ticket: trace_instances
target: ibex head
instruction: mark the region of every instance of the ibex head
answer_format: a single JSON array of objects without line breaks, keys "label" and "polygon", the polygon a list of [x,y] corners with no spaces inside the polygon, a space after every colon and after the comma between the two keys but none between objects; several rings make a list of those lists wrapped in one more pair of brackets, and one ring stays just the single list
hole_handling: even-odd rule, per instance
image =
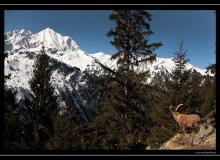
[{"label": "ibex head", "polygon": [[170,110],[174,117],[176,119],[180,113],[179,114],[178,110],[182,105],[183,107],[183,104],[179,104],[176,108],[175,111],[172,110],[173,106],[170,106]]},{"label": "ibex head", "polygon": [[196,127],[197,128],[199,127],[200,117],[199,115],[193,114],[188,115],[184,114],[180,114],[178,111],[178,110],[182,105],[183,107],[183,104],[179,104],[176,108],[175,111],[172,111],[172,107],[174,106],[170,106],[171,113],[172,113],[174,118],[179,125],[183,130],[185,133],[185,129],[188,128]]}]

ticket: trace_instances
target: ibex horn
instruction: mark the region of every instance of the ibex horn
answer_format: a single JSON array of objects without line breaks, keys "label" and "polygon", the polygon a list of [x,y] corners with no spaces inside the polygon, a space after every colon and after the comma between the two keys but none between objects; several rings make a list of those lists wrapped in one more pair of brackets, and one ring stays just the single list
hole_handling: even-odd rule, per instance
[{"label": "ibex horn", "polygon": [[172,107],[174,106],[170,106],[170,110],[172,113]]},{"label": "ibex horn", "polygon": [[183,107],[183,104],[179,104],[176,109],[175,111],[177,111],[182,105]]}]

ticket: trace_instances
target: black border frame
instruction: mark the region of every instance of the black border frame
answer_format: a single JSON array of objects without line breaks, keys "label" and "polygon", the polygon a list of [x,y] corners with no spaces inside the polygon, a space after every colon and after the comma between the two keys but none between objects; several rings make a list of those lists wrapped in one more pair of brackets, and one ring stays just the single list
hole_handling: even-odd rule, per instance
[{"label": "black border frame", "polygon": [[[78,5],[74,4],[72,5],[68,4],[68,5],[63,4],[63,5],[58,4],[36,5],[25,4],[21,5],[4,5],[0,6],[0,10],[2,17],[2,23],[3,25],[0,33],[4,34],[4,11],[7,10],[102,10],[125,9],[136,9],[159,10],[212,10],[216,10],[216,64],[218,68],[217,62],[218,52],[219,52],[218,45],[218,39],[217,35],[219,35],[218,28],[220,28],[218,19],[220,16],[220,10],[218,10],[216,5],[176,5],[178,4],[170,5],[153,5],[145,4],[147,5],[139,4],[132,5],[130,4],[117,4],[113,5],[111,4],[105,5],[107,4],[89,5]],[[131,155],[152,156],[167,156],[171,155],[180,156],[184,155],[193,156],[208,156],[219,155],[219,147],[217,139],[218,136],[216,136],[216,151],[210,150],[157,150],[137,151],[103,150],[82,150],[72,151],[74,150],[68,151],[17,151],[1,150],[0,155],[29,155],[33,156],[40,155],[46,156],[47,155],[57,156],[62,155],[87,155],[85,156],[92,155],[117,155],[121,156],[126,155],[133,156]],[[0,104],[1,108],[1,122],[3,122],[3,118],[4,108],[2,104]],[[1,67],[4,68],[4,55],[0,54],[0,58],[3,62]],[[219,123],[219,119],[217,115],[216,123],[217,127]],[[1,84],[4,85],[4,76],[0,76],[3,83]],[[1,40],[3,45],[4,41],[4,36],[2,36]],[[1,45],[1,51],[4,51],[4,47],[5,46]],[[0,91],[0,97],[3,97],[3,93]],[[1,75],[4,73],[4,70],[1,70]],[[216,76],[217,81],[219,76]],[[4,102],[1,99],[0,103]],[[216,108],[216,109],[218,113],[218,109]],[[0,133],[2,134],[2,129]],[[217,131],[217,135],[218,133],[220,131]],[[218,130],[218,127],[215,128]],[[3,142],[3,139],[0,140]],[[218,83],[217,86],[218,89]]]}]

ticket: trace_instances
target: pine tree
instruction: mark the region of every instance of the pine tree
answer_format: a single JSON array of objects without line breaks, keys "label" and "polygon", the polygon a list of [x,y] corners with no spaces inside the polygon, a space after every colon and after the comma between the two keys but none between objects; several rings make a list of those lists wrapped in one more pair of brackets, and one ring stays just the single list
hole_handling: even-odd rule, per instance
[{"label": "pine tree", "polygon": [[[29,148],[25,145],[23,132],[24,124],[21,119],[22,114],[21,113],[21,106],[16,102],[16,98],[17,90],[10,88],[8,88],[5,84],[4,89],[4,111],[3,128],[3,132],[4,144],[3,149],[10,150],[16,150],[25,149]],[[4,76],[4,82],[5,82],[11,78],[11,74],[9,74]],[[3,58],[7,58],[8,57],[8,53],[4,53],[5,57]]]},{"label": "pine tree", "polygon": [[149,106],[148,87],[144,84],[148,75],[148,72],[138,72],[134,68],[139,66],[139,62],[146,62],[155,60],[155,55],[154,51],[161,46],[160,42],[150,44],[148,39],[153,33],[150,28],[151,15],[149,13],[142,10],[117,10],[114,14],[110,15],[110,19],[115,21],[116,25],[115,29],[108,32],[108,36],[113,37],[113,41],[111,43],[116,47],[117,51],[111,58],[117,60],[118,68],[117,70],[113,70],[99,63],[106,72],[110,73],[106,76],[112,81],[109,81],[109,88],[108,92],[112,92],[102,110],[102,116],[95,119],[96,134],[99,139],[94,143],[98,143],[101,148],[106,149],[144,149],[147,130],[147,118],[148,120],[147,109]]},{"label": "pine tree", "polygon": [[11,89],[4,89],[4,124],[3,122],[4,130],[3,136],[4,138],[4,149],[11,149],[15,150],[17,149],[21,149],[21,131],[22,125],[20,121],[18,111],[17,113],[18,106],[16,103],[16,91],[14,91]]},{"label": "pine tree", "polygon": [[200,94],[201,89],[202,77],[199,73],[194,70],[186,70],[186,64],[188,60],[186,58],[186,52],[183,47],[183,39],[180,39],[179,43],[179,50],[175,54],[173,60],[175,64],[175,67],[171,74],[165,75],[159,78],[164,78],[165,82],[161,84],[161,80],[156,77],[153,79],[157,82],[153,82],[153,90],[154,98],[152,106],[153,106],[150,114],[151,124],[151,132],[147,140],[149,145],[154,148],[158,147],[176,134],[179,128],[170,111],[169,106],[175,106],[181,103],[188,107],[181,107],[179,111],[186,114],[197,113],[197,115],[200,111],[200,107],[202,103],[201,92]]},{"label": "pine tree", "polygon": [[186,94],[187,92],[186,98],[187,96],[187,100],[184,103],[188,105],[189,106],[185,109],[184,113],[188,114],[197,113],[195,114],[200,114],[201,112],[202,98],[201,94],[202,86],[202,75],[194,69],[189,72],[189,76],[186,82],[184,83],[186,84],[185,89]]},{"label": "pine tree", "polygon": [[179,104],[181,103],[185,103],[188,97],[187,88],[188,90],[186,81],[188,80],[190,72],[189,70],[186,70],[186,63],[190,60],[186,59],[186,52],[183,47],[183,43],[184,43],[183,39],[181,38],[178,44],[179,44],[179,50],[177,51],[176,52],[174,57],[173,60],[175,64],[175,67],[171,74],[171,79],[168,83],[168,88],[170,95],[170,104],[174,106]]},{"label": "pine tree", "polygon": [[185,51],[183,48],[183,39],[181,39],[179,43],[179,50],[177,51],[173,60],[175,63],[175,68],[172,72],[171,75],[171,79],[168,83],[168,91],[170,96],[169,100],[170,104],[171,105],[175,106],[181,103],[185,104],[185,108],[182,108],[181,112],[184,113],[189,114],[194,113],[201,114],[201,106],[203,102],[202,98],[203,96],[201,93],[203,87],[202,86],[203,81],[202,79],[202,75],[195,70],[193,69],[187,70],[186,68],[186,64],[189,60],[185,58],[186,56]]},{"label": "pine tree", "polygon": [[212,72],[210,73],[214,75],[214,77],[208,75],[204,77],[205,79],[204,83],[202,84],[202,88],[200,97],[201,96],[203,100],[203,104],[201,106],[201,113],[205,115],[212,111],[216,109],[216,64],[211,64],[206,68],[207,70],[207,72]]},{"label": "pine tree", "polygon": [[143,10],[116,10],[115,13],[110,15],[110,19],[115,21],[116,25],[115,29],[114,30],[110,30],[107,35],[114,38],[112,42],[111,40],[112,45],[116,47],[117,51],[112,57],[112,59],[117,59],[118,64],[122,64],[120,65],[125,66],[128,68],[132,67],[132,65],[138,65],[139,62],[146,61],[152,61],[154,60],[156,55],[154,54],[155,49],[159,48],[162,44],[161,42],[151,43],[149,43],[148,37],[154,33],[151,30],[150,23],[152,19],[152,15],[147,12]]},{"label": "pine tree", "polygon": [[[51,69],[49,61],[51,59],[45,54],[44,47],[39,55],[38,55],[36,60],[33,66],[33,73],[32,78],[29,82],[32,95],[32,99],[33,99],[31,104],[27,110],[27,115],[28,115],[27,119],[29,123],[32,127],[29,126],[29,130],[30,128],[33,135],[33,149],[46,149],[45,146],[50,138],[52,137],[54,133],[53,120],[57,112],[58,107],[57,102],[57,98],[54,94],[54,89],[51,82],[50,83],[51,73]],[[26,132],[28,132],[27,129]]]},{"label": "pine tree", "polygon": [[84,136],[80,133],[81,131],[81,129],[83,122],[81,114],[73,102],[71,102],[68,98],[69,95],[65,95],[67,94],[62,90],[60,90],[61,97],[65,104],[60,111],[59,114],[56,115],[56,119],[54,122],[54,126],[55,130],[53,138],[50,141],[49,146],[48,144],[49,149],[71,150],[76,150],[81,149],[81,141],[80,143],[81,137],[79,136]]},{"label": "pine tree", "polygon": [[155,75],[154,76],[151,82],[151,87],[150,92],[152,95],[151,102],[150,106],[151,106],[149,114],[149,121],[148,119],[149,127],[149,133],[146,140],[147,145],[152,149],[157,149],[170,138],[178,131],[178,127],[176,124],[175,120],[174,120],[169,108],[170,104],[169,100],[170,96],[168,93],[167,82],[168,84],[170,76],[169,72],[163,69]]},{"label": "pine tree", "polygon": [[209,72],[214,75],[215,78],[216,74],[216,64],[210,64],[207,68],[206,66],[207,72],[208,73]]}]

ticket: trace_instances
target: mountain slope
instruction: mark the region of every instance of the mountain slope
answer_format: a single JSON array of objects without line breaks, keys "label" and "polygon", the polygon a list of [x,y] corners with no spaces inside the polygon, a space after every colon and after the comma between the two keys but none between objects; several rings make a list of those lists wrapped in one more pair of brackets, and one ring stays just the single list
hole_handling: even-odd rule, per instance
[{"label": "mountain slope", "polygon": [[[46,54],[52,58],[53,72],[52,76],[52,80],[55,86],[61,88],[65,85],[70,85],[71,81],[71,77],[75,72],[79,72],[83,71],[90,65],[94,64],[94,59],[96,59],[105,65],[113,69],[117,67],[116,65],[116,61],[111,60],[111,56],[101,52],[89,54],[79,48],[77,44],[71,37],[67,36],[63,36],[50,28],[47,28],[35,34],[29,31],[21,30],[17,30],[10,32],[5,33],[4,37],[5,41],[5,52],[8,56],[4,62],[4,69],[5,75],[11,75],[11,79],[6,82],[6,86],[13,88],[21,88],[29,90],[29,86],[28,81],[30,80],[32,72],[32,66],[36,57],[44,45]],[[170,73],[174,67],[174,62],[169,58],[157,58],[155,62],[151,64],[140,64],[140,68],[144,70],[150,69],[152,76],[154,76],[158,72],[162,70],[166,70]],[[205,70],[196,67],[190,64],[187,64],[187,69],[195,69],[203,75],[205,75]],[[58,68],[62,65],[62,69]]]}]

